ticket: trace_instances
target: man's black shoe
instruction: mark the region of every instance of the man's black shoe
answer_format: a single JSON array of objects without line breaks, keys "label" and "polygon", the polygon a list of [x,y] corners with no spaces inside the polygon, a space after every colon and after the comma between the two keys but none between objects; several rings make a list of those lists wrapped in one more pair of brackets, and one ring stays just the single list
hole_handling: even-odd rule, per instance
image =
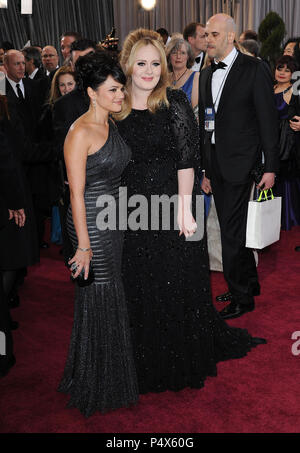
[{"label": "man's black shoe", "polygon": [[255,306],[254,302],[253,302],[249,304],[240,304],[235,302],[231,302],[231,304],[226,307],[219,313],[220,315],[224,320],[237,318],[248,312],[252,312],[255,308]]},{"label": "man's black shoe", "polygon": [[16,321],[11,320],[10,323],[10,329],[13,330],[17,330],[19,327],[19,323]]},{"label": "man's black shoe", "polygon": [[0,356],[0,378],[5,377],[13,366],[15,365],[16,361],[15,357],[13,356],[9,359],[7,360],[5,356]]},{"label": "man's black shoe", "polygon": [[227,292],[216,297],[216,301],[219,302],[227,302],[232,300],[232,296],[231,292],[227,291],[229,292]]},{"label": "man's black shoe", "polygon": [[49,248],[49,244],[46,242],[44,241],[40,244],[40,248],[44,249],[48,249]]},{"label": "man's black shoe", "polygon": [[295,251],[297,252],[300,252],[300,246],[296,246],[298,247],[295,247]]},{"label": "man's black shoe", "polygon": [[15,296],[10,298],[9,297],[8,305],[9,309],[13,309],[19,307],[20,303],[20,300],[18,295]]}]

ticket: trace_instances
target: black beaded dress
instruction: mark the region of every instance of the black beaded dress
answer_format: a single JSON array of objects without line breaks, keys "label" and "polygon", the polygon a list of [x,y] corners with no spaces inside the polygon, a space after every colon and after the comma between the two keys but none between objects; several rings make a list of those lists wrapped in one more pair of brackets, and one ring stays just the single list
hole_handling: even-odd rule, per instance
[{"label": "black beaded dress", "polygon": [[[97,411],[104,412],[137,403],[138,397],[138,389],[129,327],[127,307],[121,275],[122,250],[124,233],[119,228],[102,230],[97,227],[97,218],[108,204],[99,202],[101,195],[108,201],[110,196],[118,210],[121,175],[130,159],[130,150],[118,133],[116,126],[110,122],[108,139],[102,148],[87,159],[85,197],[86,217],[90,242],[93,253],[92,265],[96,280],[89,287],[80,287],[76,284],[75,297],[74,320],[68,356],[63,377],[58,390],[71,395],[68,407],[76,407],[87,417]],[[67,228],[75,250],[78,244],[70,205],[67,218]]]},{"label": "black beaded dress", "polygon": [[[123,258],[123,278],[129,310],[138,380],[140,393],[157,392],[168,390],[178,391],[186,387],[198,388],[202,387],[207,376],[215,376],[217,372],[216,363],[223,360],[244,357],[257,342],[247,331],[229,327],[220,317],[212,304],[207,246],[206,238],[197,242],[189,242],[176,231],[160,231],[126,231],[125,236]],[[151,195],[173,195],[178,193],[177,171],[194,167],[197,172],[199,151],[198,128],[194,115],[186,96],[181,90],[168,90],[170,109],[162,108],[153,115],[147,110],[132,110],[129,116],[117,124],[120,134],[132,149],[132,158],[123,175],[123,184],[128,188],[128,200],[132,195],[143,194],[150,203]],[[195,177],[195,192],[199,192],[198,179]]]}]

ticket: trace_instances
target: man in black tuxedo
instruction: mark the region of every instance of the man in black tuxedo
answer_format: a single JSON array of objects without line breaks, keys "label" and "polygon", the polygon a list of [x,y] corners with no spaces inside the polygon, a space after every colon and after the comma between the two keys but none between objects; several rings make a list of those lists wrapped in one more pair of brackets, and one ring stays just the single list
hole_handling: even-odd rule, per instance
[{"label": "man in black tuxedo", "polygon": [[207,45],[205,38],[205,25],[198,23],[195,22],[188,24],[185,28],[183,32],[184,39],[190,43],[195,59],[194,67],[190,68],[194,71],[198,72],[202,70],[205,60]]},{"label": "man in black tuxedo", "polygon": [[[297,168],[300,175],[300,92],[295,92],[292,97],[289,106],[289,110],[290,126],[292,130],[296,133],[296,160]],[[300,252],[300,246],[296,246],[295,251]]]},{"label": "man in black tuxedo", "polygon": [[203,152],[203,164],[206,173],[207,183],[203,188],[207,193],[211,190],[214,196],[221,232],[224,275],[232,296],[231,304],[222,311],[221,315],[224,319],[235,318],[254,309],[254,296],[259,295],[260,289],[253,251],[245,247],[248,203],[252,185],[251,172],[261,160],[263,150],[265,161],[265,172],[259,185],[260,188],[268,189],[274,186],[275,174],[279,168],[279,162],[277,113],[274,99],[272,79],[270,73],[261,61],[240,53],[235,49],[234,44],[236,26],[232,18],[224,14],[218,14],[209,20],[206,27],[207,52],[210,58],[214,59],[212,66],[201,71],[199,97],[200,133]]},{"label": "man in black tuxedo", "polygon": [[28,77],[33,80],[36,80],[47,77],[41,66],[42,65],[41,54],[37,48],[33,47],[27,47],[22,50],[22,52],[25,58],[25,65],[26,73],[27,77]]},{"label": "man in black tuxedo", "polygon": [[[25,73],[25,59],[23,54],[16,50],[9,50],[5,56],[4,62],[7,73],[6,78],[6,93],[8,101],[9,109],[17,114],[22,125],[24,133],[24,150],[23,161],[25,173],[29,182],[32,195],[37,225],[39,243],[42,247],[44,244],[43,238],[45,225],[45,219],[48,213],[46,208],[40,195],[45,184],[45,179],[44,175],[46,171],[45,164],[42,163],[44,158],[46,162],[50,160],[46,155],[46,150],[40,150],[36,144],[37,125],[41,114],[43,100],[39,89],[38,82],[24,77]],[[38,164],[41,163],[42,167]]]},{"label": "man in black tuxedo", "polygon": [[[19,181],[17,175],[18,174],[12,151],[8,144],[2,128],[5,128],[2,121],[7,113],[4,108],[5,104],[4,98],[0,98],[0,190],[0,236],[2,229],[6,227],[9,222],[15,221],[18,226],[22,227],[25,223],[26,219],[26,215],[24,210],[25,202],[22,191],[22,186]],[[12,325],[17,323],[11,319],[8,304],[8,299],[3,287],[3,272],[0,268],[0,335],[5,338],[5,355],[2,355],[0,350],[0,378],[5,376],[9,371],[11,367],[15,364],[15,358],[13,352],[13,339],[11,329],[16,327]]]}]

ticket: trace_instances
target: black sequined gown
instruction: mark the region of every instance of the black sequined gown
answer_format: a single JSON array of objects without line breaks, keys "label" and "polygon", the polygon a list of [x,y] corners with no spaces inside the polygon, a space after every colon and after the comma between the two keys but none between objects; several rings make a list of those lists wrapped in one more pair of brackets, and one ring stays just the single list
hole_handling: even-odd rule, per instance
[{"label": "black sequined gown", "polygon": [[[216,365],[218,361],[243,357],[256,343],[245,330],[230,328],[220,317],[212,304],[207,246],[206,238],[198,242],[188,242],[175,231],[127,231],[125,235],[123,258],[123,278],[133,335],[134,349],[140,393],[172,390],[177,391],[186,387],[198,388],[202,387],[207,376],[215,376],[217,372]],[[198,138],[198,129],[192,110],[184,93],[180,90],[168,91],[170,109],[162,108],[153,115],[147,110],[143,111],[133,110],[125,120],[117,124],[120,133],[132,150],[132,158],[123,175],[123,183],[128,187],[128,197],[135,194],[143,194],[149,201],[152,194],[178,194],[177,170],[198,166],[199,143]]]},{"label": "black sequined gown", "polygon": [[[130,158],[130,151],[118,133],[115,125],[110,123],[108,140],[99,151],[88,157],[86,171],[85,204],[88,230],[93,256],[92,263],[96,281],[92,285],[83,288],[76,285],[75,294],[74,320],[68,356],[63,377],[58,390],[71,395],[69,407],[76,407],[86,416],[90,416],[96,411],[104,412],[137,403],[138,389],[129,328],[127,308],[121,276],[121,268],[123,237],[123,232],[116,230],[99,231],[95,221],[103,208],[97,207],[101,195],[111,195],[118,206],[121,175]],[[68,212],[67,226],[74,248],[78,245],[70,207]]]}]

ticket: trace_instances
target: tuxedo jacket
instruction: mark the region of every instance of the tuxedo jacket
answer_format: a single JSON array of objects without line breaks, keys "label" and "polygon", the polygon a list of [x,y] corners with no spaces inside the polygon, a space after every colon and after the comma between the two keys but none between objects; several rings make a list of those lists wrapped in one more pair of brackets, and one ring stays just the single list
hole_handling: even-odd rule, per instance
[{"label": "tuxedo jacket", "polygon": [[8,81],[6,79],[6,93],[8,101],[9,111],[13,110],[13,111],[17,113],[22,123],[26,136],[34,139],[36,132],[37,123],[41,113],[42,107],[42,103],[39,90],[39,85],[37,81],[36,82],[28,78],[24,78],[23,82],[25,93],[25,97],[24,101],[20,101],[18,97]]},{"label": "tuxedo jacket", "polygon": [[270,72],[261,61],[252,57],[239,53],[227,77],[221,96],[215,121],[215,149],[212,150],[211,141],[212,133],[205,132],[205,108],[213,106],[211,87],[212,83],[212,67],[205,68],[200,74],[199,83],[199,105],[200,137],[202,152],[202,166],[205,170],[208,178],[210,178],[211,170],[211,153],[216,152],[220,170],[225,181],[237,184],[249,181],[250,174],[254,167],[261,161],[262,151],[265,155],[265,172],[277,172],[279,168],[279,147],[278,116],[275,103],[272,78]]},{"label": "tuxedo jacket", "polygon": [[37,80],[47,78],[46,74],[45,73],[42,68],[39,68],[33,79],[33,80]]},{"label": "tuxedo jacket", "polygon": [[20,180],[17,162],[13,147],[8,131],[11,129],[8,120],[0,120],[0,144],[1,142],[0,151],[0,230],[8,221],[8,209],[20,209],[25,207],[23,192],[23,187]]},{"label": "tuxedo jacket", "polygon": [[58,153],[63,160],[63,148],[65,139],[69,129],[72,124],[82,115],[88,111],[89,105],[89,98],[85,94],[85,93],[77,89],[61,97],[54,103],[53,114],[53,127],[55,138],[56,144],[58,148]]},{"label": "tuxedo jacket", "polygon": [[[295,116],[300,116],[300,94],[294,95],[296,94],[293,94],[289,105],[289,119],[295,118],[293,117]],[[298,169],[300,172],[300,132],[296,132],[295,134],[296,140],[296,154],[295,156]]]}]

